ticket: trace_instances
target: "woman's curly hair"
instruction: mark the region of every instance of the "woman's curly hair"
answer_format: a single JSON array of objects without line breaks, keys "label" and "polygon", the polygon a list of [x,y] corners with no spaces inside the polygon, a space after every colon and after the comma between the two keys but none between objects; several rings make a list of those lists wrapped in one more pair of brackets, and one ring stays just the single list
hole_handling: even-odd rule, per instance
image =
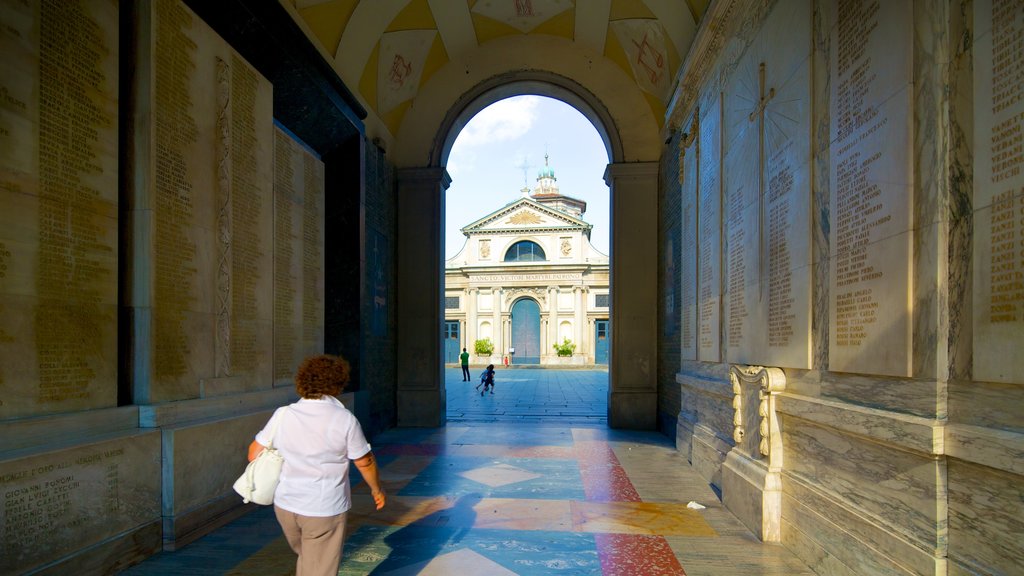
[{"label": "woman's curly hair", "polygon": [[300,365],[295,376],[296,390],[301,397],[307,399],[320,399],[325,395],[334,396],[342,392],[350,377],[350,363],[341,356],[331,355],[318,355],[306,358]]}]

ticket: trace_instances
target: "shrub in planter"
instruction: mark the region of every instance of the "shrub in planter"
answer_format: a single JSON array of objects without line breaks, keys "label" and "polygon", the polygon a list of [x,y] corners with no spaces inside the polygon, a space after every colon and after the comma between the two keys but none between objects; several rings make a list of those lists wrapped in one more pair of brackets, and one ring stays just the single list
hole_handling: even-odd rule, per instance
[{"label": "shrub in planter", "polygon": [[572,356],[576,347],[575,343],[571,342],[568,338],[565,338],[561,344],[557,343],[552,346],[556,351],[557,356],[562,357],[567,357]]},{"label": "shrub in planter", "polygon": [[480,356],[489,356],[493,354],[494,346],[489,338],[485,338],[483,339],[479,339],[474,342],[474,352]]}]

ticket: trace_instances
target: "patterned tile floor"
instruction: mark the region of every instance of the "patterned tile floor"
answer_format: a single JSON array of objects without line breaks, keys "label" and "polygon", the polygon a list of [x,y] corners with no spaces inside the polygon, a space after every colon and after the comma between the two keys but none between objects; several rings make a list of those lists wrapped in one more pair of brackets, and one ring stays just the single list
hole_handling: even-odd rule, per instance
[{"label": "patterned tile floor", "polygon": [[[495,395],[480,396],[473,382],[462,382],[457,370],[447,370],[449,425],[440,429],[394,429],[373,439],[389,498],[387,508],[375,512],[365,486],[356,483],[340,575],[636,575],[801,575],[812,574],[783,547],[758,542],[721,504],[706,482],[675,452],[671,439],[654,432],[619,431],[606,428],[607,374],[599,371],[499,370]],[[160,554],[128,570],[123,575],[233,575],[276,576],[294,573],[294,556],[281,537],[271,507],[258,507],[251,513],[176,552]],[[706,509],[689,509],[690,501],[705,505]]]}]

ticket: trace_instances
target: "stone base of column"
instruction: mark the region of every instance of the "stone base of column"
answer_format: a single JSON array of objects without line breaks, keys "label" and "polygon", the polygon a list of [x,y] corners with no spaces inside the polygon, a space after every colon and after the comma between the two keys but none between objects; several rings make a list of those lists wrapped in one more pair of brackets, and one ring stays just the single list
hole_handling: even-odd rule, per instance
[{"label": "stone base of column", "polygon": [[610,427],[622,429],[655,430],[657,426],[657,393],[640,391],[612,391],[609,395],[608,422]]},{"label": "stone base of column", "polygon": [[446,421],[446,399],[443,391],[437,390],[406,390],[398,390],[397,407],[397,426],[402,427],[439,427],[444,425]]},{"label": "stone base of column", "polygon": [[749,529],[761,540],[767,542],[780,542],[781,500],[781,485],[779,473],[770,472],[766,463],[749,458],[734,448],[727,456],[722,469],[722,496],[724,505]]}]

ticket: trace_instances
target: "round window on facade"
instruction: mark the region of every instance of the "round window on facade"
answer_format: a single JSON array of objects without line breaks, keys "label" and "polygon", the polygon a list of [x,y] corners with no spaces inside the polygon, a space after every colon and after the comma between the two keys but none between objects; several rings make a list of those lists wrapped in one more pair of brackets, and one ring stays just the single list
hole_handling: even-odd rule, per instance
[{"label": "round window on facade", "polygon": [[516,262],[545,261],[546,257],[544,251],[537,243],[530,241],[521,241],[512,245],[507,251],[504,258],[504,262]]}]

